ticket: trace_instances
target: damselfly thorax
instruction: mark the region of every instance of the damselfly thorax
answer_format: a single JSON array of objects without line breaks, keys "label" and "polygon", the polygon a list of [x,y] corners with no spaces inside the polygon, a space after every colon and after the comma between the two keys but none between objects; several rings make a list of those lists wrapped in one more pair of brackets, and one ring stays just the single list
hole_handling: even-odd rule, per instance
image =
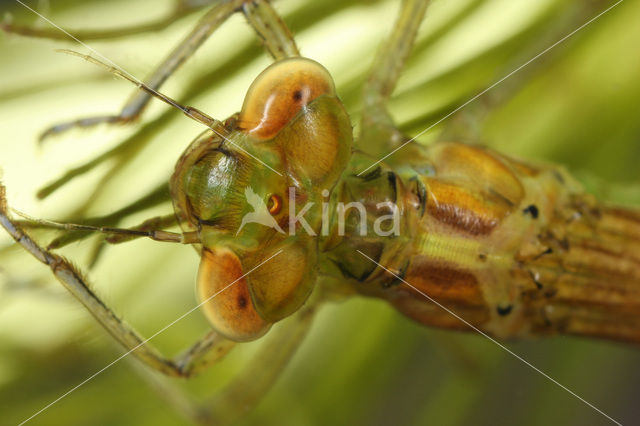
[{"label": "damselfly thorax", "polygon": [[355,209],[349,212],[347,234],[341,239],[335,229],[326,247],[326,269],[350,281],[356,291],[388,300],[401,312],[425,324],[447,328],[468,329],[467,325],[424,297],[425,293],[484,331],[502,337],[523,337],[528,335],[562,333],[596,336],[640,342],[640,214],[630,210],[598,204],[563,168],[523,162],[480,147],[456,143],[439,143],[416,151],[391,166],[381,165],[359,176],[363,157],[355,155],[337,190],[337,198],[367,206],[368,219],[386,212],[385,201],[397,204],[401,217],[400,235],[376,236],[375,232],[360,233],[361,212]]}]

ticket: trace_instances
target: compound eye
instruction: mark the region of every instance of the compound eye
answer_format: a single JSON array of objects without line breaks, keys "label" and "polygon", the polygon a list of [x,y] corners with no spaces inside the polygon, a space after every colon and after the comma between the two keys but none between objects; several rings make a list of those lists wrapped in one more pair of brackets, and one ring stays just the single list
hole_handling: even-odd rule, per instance
[{"label": "compound eye", "polygon": [[256,311],[249,291],[240,260],[232,251],[222,248],[203,250],[197,278],[197,292],[205,315],[214,329],[227,338],[234,341],[250,341],[262,336],[268,331],[270,324],[265,322]]},{"label": "compound eye", "polygon": [[335,95],[335,89],[333,81],[327,70],[320,64],[312,60],[304,58],[291,58],[274,63],[262,72],[253,82],[245,98],[238,124],[241,129],[260,139],[269,139],[276,135],[296,114],[317,97],[324,94]]}]

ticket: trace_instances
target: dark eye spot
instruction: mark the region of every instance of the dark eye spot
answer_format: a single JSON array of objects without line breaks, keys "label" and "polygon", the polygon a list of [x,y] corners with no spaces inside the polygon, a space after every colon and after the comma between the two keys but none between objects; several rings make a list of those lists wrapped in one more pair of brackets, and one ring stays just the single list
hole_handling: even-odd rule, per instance
[{"label": "dark eye spot", "polygon": [[301,90],[298,90],[293,93],[293,97],[294,101],[299,102],[302,100],[303,95]]},{"label": "dark eye spot", "polygon": [[240,308],[243,309],[247,306],[247,300],[245,296],[241,295],[242,296],[239,296],[237,300],[239,309]]}]

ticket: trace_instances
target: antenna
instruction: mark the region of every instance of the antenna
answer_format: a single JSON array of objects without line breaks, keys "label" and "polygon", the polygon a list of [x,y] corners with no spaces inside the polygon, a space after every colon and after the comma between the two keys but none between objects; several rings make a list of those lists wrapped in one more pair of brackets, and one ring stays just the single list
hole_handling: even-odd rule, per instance
[{"label": "antenna", "polygon": [[79,57],[91,63],[95,64],[104,68],[111,73],[132,83],[141,89],[171,106],[180,110],[188,117],[208,127],[213,129],[214,126],[221,124],[220,121],[213,118],[196,108],[188,106],[184,106],[171,98],[155,90],[124,71],[114,66],[109,65],[102,61],[89,55],[82,54],[73,50],[65,49],[57,49],[57,51],[63,53]]},{"label": "antenna", "polygon": [[63,53],[79,57],[91,63],[95,64],[104,68],[111,73],[132,83],[141,89],[171,106],[180,110],[188,117],[206,126],[217,135],[229,143],[245,153],[280,176],[284,176],[272,167],[242,147],[232,141],[226,136],[217,130],[225,127],[223,123],[213,118],[196,108],[188,106],[184,106],[171,98],[159,92],[140,81],[125,71],[116,66],[112,66],[96,58],[68,49],[57,49],[57,51]]}]

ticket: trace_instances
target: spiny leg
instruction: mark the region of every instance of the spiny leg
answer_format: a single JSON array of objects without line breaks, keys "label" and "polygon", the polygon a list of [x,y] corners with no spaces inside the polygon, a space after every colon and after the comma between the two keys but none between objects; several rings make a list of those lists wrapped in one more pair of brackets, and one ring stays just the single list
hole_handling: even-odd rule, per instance
[{"label": "spiny leg", "polygon": [[[69,30],[75,37],[83,41],[94,40],[101,40],[121,37],[139,34],[152,31],[162,30],[177,20],[200,9],[206,5],[203,1],[183,0],[178,0],[172,10],[165,16],[153,21],[119,28],[113,28],[98,30]],[[13,24],[12,22],[6,20],[0,23],[0,29],[8,33],[15,34],[23,36],[67,41],[69,39],[68,35],[56,28],[40,28],[28,25]]]},{"label": "spiny leg", "polygon": [[425,0],[403,0],[400,11],[390,38],[383,43],[374,60],[371,73],[365,85],[363,99],[363,109],[357,147],[370,155],[378,157],[386,154],[392,149],[404,142],[405,138],[396,128],[388,112],[386,105],[393,91],[413,45],[420,25],[424,17],[429,1]]},{"label": "spiny leg", "polygon": [[[13,238],[38,260],[49,267],[57,278],[69,292],[77,298],[109,333],[128,351],[145,364],[152,368],[169,376],[182,377],[193,373],[194,368],[190,362],[186,362],[181,358],[179,363],[162,355],[133,329],[116,315],[92,290],[78,271],[64,258],[43,248],[30,237],[9,215],[4,186],[0,185],[0,223]],[[221,338],[213,344],[202,345],[202,350],[196,350],[191,358],[196,361],[205,357],[207,351],[226,353],[229,342]],[[222,350],[218,349],[222,346]]]}]

